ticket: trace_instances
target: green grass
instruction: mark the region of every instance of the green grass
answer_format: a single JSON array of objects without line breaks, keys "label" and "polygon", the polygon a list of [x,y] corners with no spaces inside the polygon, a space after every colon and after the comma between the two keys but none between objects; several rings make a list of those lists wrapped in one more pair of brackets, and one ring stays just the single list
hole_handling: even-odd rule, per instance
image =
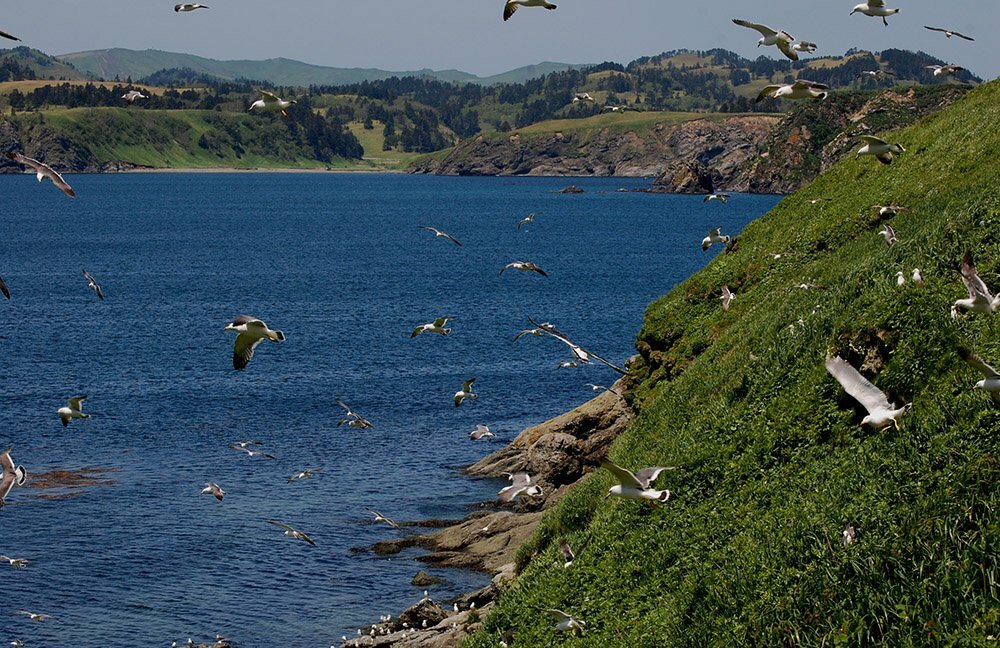
[{"label": "green grass", "polygon": [[363,164],[358,167],[366,166],[374,170],[382,170],[386,171],[403,170],[415,160],[425,154],[406,152],[394,149],[387,151],[382,150],[384,142],[383,125],[376,121],[372,130],[365,130],[362,123],[354,122],[348,125],[350,130],[358,140],[364,149]]},{"label": "green grass", "polygon": [[606,128],[616,132],[634,131],[641,134],[650,130],[659,124],[674,124],[697,119],[721,119],[734,116],[735,114],[683,112],[663,112],[659,111],[641,112],[629,112],[620,113],[605,113],[581,119],[564,119],[543,121],[512,131],[523,134],[544,134],[556,132],[590,134]]},{"label": "green grass", "polygon": [[[629,468],[672,464],[681,468],[660,479],[676,496],[656,511],[634,501],[601,498],[613,480],[604,470],[595,473],[546,514],[535,537],[520,552],[523,570],[467,647],[496,646],[497,631],[515,629],[517,646],[856,646],[991,645],[1000,628],[1000,405],[969,388],[980,377],[957,357],[956,347],[966,345],[994,364],[1000,362],[1000,326],[981,314],[954,321],[948,316],[951,302],[966,295],[957,273],[963,251],[972,250],[986,284],[1000,290],[1000,182],[993,159],[1000,144],[1000,82],[979,87],[953,106],[891,136],[909,150],[888,167],[870,158],[842,162],[745,229],[734,254],[723,255],[649,307],[636,343],[643,356],[633,397],[640,410],[637,420],[614,444],[610,457]],[[895,401],[914,403],[898,432],[860,429],[861,409],[824,370],[823,359],[834,352],[859,366]],[[544,607],[574,613],[589,624],[582,639],[556,634]],[[901,243],[886,247],[873,206],[889,202],[910,208],[890,220]],[[578,554],[572,569],[562,569],[555,541],[566,537]],[[921,267],[926,285],[897,287],[893,275]],[[727,313],[720,308],[719,290],[725,282],[739,295]],[[856,544],[844,547],[840,533],[850,523],[860,532]],[[825,290],[805,291],[794,286],[804,282],[822,284]],[[830,202],[809,205],[812,197],[832,197]]]}]

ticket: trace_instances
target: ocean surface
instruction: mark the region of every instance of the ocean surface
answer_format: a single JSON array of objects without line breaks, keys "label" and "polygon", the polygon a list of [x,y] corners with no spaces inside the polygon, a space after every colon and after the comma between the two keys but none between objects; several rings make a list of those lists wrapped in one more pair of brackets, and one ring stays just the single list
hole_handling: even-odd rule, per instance
[{"label": "ocean surface", "polygon": [[[629,356],[647,304],[709,261],[698,244],[712,226],[733,234],[774,205],[778,197],[734,195],[727,206],[700,198],[615,191],[649,184],[645,179],[449,178],[397,175],[172,173],[70,176],[79,198],[71,199],[30,176],[1,176],[0,271],[14,297],[0,302],[0,442],[29,473],[29,484],[12,490],[0,515],[0,553],[31,561],[24,571],[0,563],[0,645],[19,638],[28,646],[169,646],[172,641],[207,641],[219,632],[245,646],[328,646],[384,613],[397,614],[423,596],[409,581],[420,568],[418,548],[389,558],[351,551],[401,533],[369,522],[366,506],[397,519],[461,518],[475,502],[493,499],[502,482],[463,477],[460,468],[499,448],[524,428],[577,406],[594,395],[585,383],[611,384],[617,375],[600,365],[558,370],[569,349],[555,339],[528,336],[511,343],[529,316],[553,323],[583,346],[621,364]],[[259,317],[288,337],[282,344],[263,341],[245,372],[232,369],[233,333],[222,329],[236,314]],[[485,585],[489,576],[457,570],[426,569],[448,581],[430,590],[440,600]],[[55,410],[80,393],[92,418],[62,426]],[[454,315],[452,335],[409,337],[415,326],[445,315]],[[368,431],[339,426],[338,398],[375,423]],[[227,446],[245,439],[261,439],[275,459],[251,458]],[[317,546],[283,537],[267,519],[281,519],[314,537]],[[480,397],[456,409],[451,396],[471,376]],[[549,278],[500,269],[512,260],[535,261]],[[466,435],[481,422],[498,434],[492,441],[471,442]],[[417,227],[438,226],[463,242],[460,248]],[[89,290],[80,270],[87,269],[104,288],[104,302]],[[199,492],[211,480],[228,492],[223,503]],[[306,467],[322,468],[314,479],[287,482],[289,475]],[[53,616],[40,624],[14,612],[21,609]],[[556,193],[571,181],[587,191],[576,196]],[[537,220],[519,231],[517,221],[532,211]]]}]

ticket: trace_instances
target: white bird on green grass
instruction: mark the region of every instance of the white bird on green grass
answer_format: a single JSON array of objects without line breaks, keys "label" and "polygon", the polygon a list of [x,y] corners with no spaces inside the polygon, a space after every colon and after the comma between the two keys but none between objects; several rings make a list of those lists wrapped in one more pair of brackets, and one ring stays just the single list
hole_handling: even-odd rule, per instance
[{"label": "white bird on green grass", "polygon": [[603,459],[600,465],[615,475],[619,483],[609,488],[605,498],[613,495],[629,499],[646,500],[657,502],[666,502],[672,494],[669,490],[658,490],[651,487],[653,483],[663,471],[676,469],[673,467],[666,467],[658,466],[644,468],[634,473],[614,463],[607,459]]},{"label": "white bird on green grass", "polygon": [[582,634],[586,626],[585,622],[557,609],[547,609],[546,611],[550,613],[557,622],[555,629],[559,631],[567,631],[572,633],[573,635]]},{"label": "white bird on green grass", "polygon": [[874,136],[862,135],[860,138],[866,143],[856,153],[856,159],[863,155],[873,155],[883,164],[888,165],[892,163],[894,154],[900,154],[906,150],[901,144],[895,143],[889,143],[882,139]]},{"label": "white bird on green grass", "polygon": [[825,365],[829,373],[840,383],[844,390],[862,405],[869,413],[861,420],[861,425],[868,425],[880,430],[893,426],[898,427],[900,418],[910,409],[911,405],[907,403],[901,407],[889,402],[887,395],[863,376],[851,365],[843,359],[837,356],[826,358]]},{"label": "white bird on green grass", "polygon": [[975,383],[972,389],[981,389],[987,392],[996,400],[1000,400],[1000,373],[995,369],[984,361],[978,355],[960,347],[958,350],[960,357],[968,364],[977,370],[983,375],[983,379]]},{"label": "white bird on green grass", "polygon": [[954,320],[959,316],[959,309],[971,312],[979,312],[991,315],[1000,307],[1000,295],[994,297],[979,276],[970,251],[965,251],[960,270],[963,283],[968,291],[969,298],[956,300],[951,308],[951,315]]}]

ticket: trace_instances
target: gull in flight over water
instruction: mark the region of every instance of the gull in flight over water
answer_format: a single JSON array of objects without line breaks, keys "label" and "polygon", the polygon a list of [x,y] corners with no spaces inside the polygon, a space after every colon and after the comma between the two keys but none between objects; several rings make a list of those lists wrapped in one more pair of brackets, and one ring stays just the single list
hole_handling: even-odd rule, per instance
[{"label": "gull in flight over water", "polygon": [[12,558],[4,555],[0,555],[0,560],[5,560],[15,569],[24,569],[27,565],[29,561],[27,559],[19,558]]},{"label": "gull in flight over water", "polygon": [[937,27],[927,26],[925,24],[924,28],[928,30],[940,32],[944,33],[949,40],[953,36],[970,41],[974,41],[974,38],[963,34],[956,31]]},{"label": "gull in flight over water", "polygon": [[515,13],[519,6],[530,7],[543,7],[549,10],[555,10],[557,5],[550,3],[545,0],[507,0],[504,7],[503,14],[503,20],[506,21]]},{"label": "gull in flight over water", "polygon": [[892,163],[894,154],[900,154],[906,150],[903,146],[897,143],[888,143],[884,140],[877,137],[864,135],[860,138],[866,143],[856,153],[856,159],[862,155],[873,155],[883,164],[888,165]]},{"label": "gull in flight over water", "polygon": [[544,333],[561,341],[569,346],[575,361],[589,364],[592,358],[604,364],[610,368],[623,375],[627,375],[628,372],[623,368],[619,367],[602,357],[581,347],[568,338],[566,335],[560,332],[550,323],[538,323],[530,317],[528,317],[529,322],[537,329],[541,329]]},{"label": "gull in flight over water", "polygon": [[284,116],[288,116],[287,109],[298,102],[291,100],[285,100],[269,92],[261,90],[262,98],[252,103],[248,110],[248,112],[258,109],[270,112],[279,112]]},{"label": "gull in flight over water", "polygon": [[525,472],[519,472],[517,473],[506,473],[511,484],[505,487],[498,492],[499,499],[503,502],[511,502],[521,494],[533,497],[537,497],[543,494],[541,487],[534,483],[530,475]]},{"label": "gull in flight over water", "polygon": [[82,412],[82,406],[83,402],[87,397],[86,395],[76,396],[67,400],[68,405],[58,409],[57,412],[64,427],[67,427],[72,419],[84,419],[89,418],[89,415]]},{"label": "gull in flight over water", "polygon": [[991,366],[981,359],[978,355],[960,347],[958,350],[960,357],[969,365],[977,370],[983,375],[983,379],[975,383],[972,389],[981,389],[987,392],[992,396],[994,400],[1000,401],[1000,374]]},{"label": "gull in flight over water", "polygon": [[225,491],[215,482],[210,482],[201,490],[201,494],[210,494],[214,496],[219,502],[223,501],[225,495]]},{"label": "gull in flight over water", "polygon": [[614,474],[619,483],[610,487],[604,499],[612,495],[629,499],[646,500],[654,502],[666,502],[672,494],[669,490],[658,490],[651,487],[653,483],[663,471],[676,469],[672,467],[657,466],[644,468],[634,473],[604,458],[601,462],[601,466]]},{"label": "gull in flight over water", "polygon": [[3,508],[6,496],[15,485],[20,486],[24,484],[26,480],[26,472],[23,466],[19,465],[15,466],[10,455],[10,449],[6,449],[0,456],[0,509]]},{"label": "gull in flight over water", "polygon": [[885,7],[885,0],[868,0],[864,3],[857,4],[849,15],[859,12],[870,17],[881,17],[885,26],[888,26],[887,17],[898,13],[900,9],[890,9]]},{"label": "gull in flight over water", "polygon": [[490,430],[488,426],[481,424],[477,424],[476,429],[469,433],[469,438],[473,440],[479,440],[486,437],[494,437],[495,435]]},{"label": "gull in flight over water", "polygon": [[781,98],[797,100],[802,99],[814,98],[822,100],[828,96],[829,86],[824,84],[803,79],[798,79],[794,83],[769,85],[763,88],[755,100],[755,104],[766,98],[780,99]]},{"label": "gull in flight over water", "polygon": [[450,241],[459,247],[463,245],[455,238],[449,234],[443,231],[437,229],[433,227],[425,226],[417,226],[420,228],[434,233],[435,237],[442,238]]},{"label": "gull in flight over water", "polygon": [[275,520],[267,520],[268,523],[285,529],[283,536],[295,539],[303,540],[313,546],[316,546],[316,543],[311,537],[304,533],[295,529],[289,525],[281,521]]},{"label": "gull in flight over water", "polygon": [[534,272],[544,277],[548,277],[547,273],[537,265],[531,262],[519,261],[514,261],[507,264],[500,270],[499,274],[502,276],[505,270],[510,269],[526,272]]},{"label": "gull in flight over water", "polygon": [[967,311],[984,313],[992,315],[995,310],[1000,306],[1000,295],[994,297],[979,276],[970,251],[965,251],[960,270],[963,283],[969,294],[969,298],[956,300],[951,308],[951,315],[954,320],[959,316],[959,308]]},{"label": "gull in flight over water", "polygon": [[129,105],[133,104],[137,99],[144,99],[149,98],[137,90],[130,90],[121,96],[121,99],[125,100]]},{"label": "gull in flight over water", "polygon": [[238,315],[231,323],[224,327],[224,330],[231,330],[239,332],[234,343],[233,364],[235,369],[240,370],[244,369],[252,358],[256,347],[262,340],[266,338],[274,342],[281,342],[286,339],[282,331],[269,329],[265,322],[257,318],[246,315]]},{"label": "gull in flight over water", "polygon": [[455,393],[454,398],[454,403],[456,407],[460,406],[465,399],[474,399],[479,398],[477,394],[473,393],[472,388],[476,379],[474,377],[464,382],[460,390]]},{"label": "gull in flight over water", "polygon": [[83,274],[88,282],[88,287],[94,290],[97,296],[102,300],[104,299],[104,295],[102,291],[101,287],[91,275],[85,270],[83,270]]},{"label": "gull in flight over water", "polygon": [[564,540],[560,538],[559,543],[559,549],[565,559],[564,568],[569,568],[573,563],[575,559],[575,556],[573,551],[569,544]]},{"label": "gull in flight over water", "polygon": [[174,8],[175,12],[188,12],[193,11],[199,9],[206,9],[211,8],[207,5],[196,3],[183,3],[181,4],[177,4]]},{"label": "gull in flight over water", "polygon": [[316,473],[320,471],[320,468],[305,468],[303,470],[293,474],[287,479],[288,483],[299,480],[306,479],[310,479],[314,477]]},{"label": "gull in flight over water", "polygon": [[346,411],[345,417],[339,420],[337,424],[338,427],[345,424],[349,427],[358,429],[373,428],[374,426],[372,422],[366,419],[355,412],[347,405],[338,399],[336,403]]},{"label": "gull in flight over water", "polygon": [[714,192],[709,194],[704,197],[703,202],[718,201],[724,204],[726,203],[730,197],[730,195],[726,193],[718,192]]},{"label": "gull in flight over water", "polygon": [[893,426],[898,429],[898,419],[911,408],[909,403],[899,407],[889,402],[887,395],[863,376],[850,364],[838,356],[826,358],[825,365],[829,373],[840,383],[844,390],[862,405],[869,412],[861,421],[862,426],[866,424],[880,430]]},{"label": "gull in flight over water", "polygon": [[35,613],[25,610],[17,610],[15,614],[27,616],[32,621],[40,622],[49,619],[53,618],[51,615],[42,613]]},{"label": "gull in flight over water", "polygon": [[721,227],[717,227],[709,231],[707,236],[702,240],[701,245],[703,251],[707,251],[713,243],[729,243],[731,239],[731,236],[721,234]]},{"label": "gull in flight over water", "polygon": [[452,316],[436,318],[433,322],[421,325],[416,327],[411,334],[411,339],[425,332],[434,333],[441,335],[447,335],[453,330],[450,328],[446,328],[446,324],[450,320],[455,318]]},{"label": "gull in flight over water", "polygon": [[17,152],[8,152],[6,157],[18,163],[29,167],[34,170],[38,181],[40,182],[46,178],[50,179],[57,188],[70,197],[75,197],[75,192],[59,173],[46,164]]},{"label": "gull in flight over water", "polygon": [[762,34],[762,38],[758,42],[758,48],[762,45],[769,46],[776,45],[783,54],[788,58],[794,61],[798,61],[798,55],[792,47],[792,43],[796,39],[783,30],[775,30],[765,25],[744,20],[738,19],[731,19],[734,24],[755,30]]},{"label": "gull in flight over water", "polygon": [[262,451],[256,451],[236,443],[229,446],[229,447],[237,451],[247,454],[249,458],[260,457],[272,459],[277,458],[273,455]]},{"label": "gull in flight over water", "polygon": [[519,220],[517,224],[517,229],[519,229],[523,226],[528,225],[533,223],[535,219],[535,213],[530,213],[524,218]]},{"label": "gull in flight over water", "polygon": [[586,626],[585,622],[557,609],[549,609],[545,610],[550,613],[557,622],[555,628],[557,631],[567,631],[572,633],[573,635],[582,634]]},{"label": "gull in flight over water", "polygon": [[590,383],[585,383],[585,386],[591,388],[592,391],[600,393],[606,391],[620,397],[623,395],[615,390],[606,386]]},{"label": "gull in flight over water", "polygon": [[379,512],[373,509],[367,509],[368,511],[373,517],[372,523],[376,523],[375,524],[383,522],[393,528],[399,529],[400,525],[388,517],[383,515]]}]

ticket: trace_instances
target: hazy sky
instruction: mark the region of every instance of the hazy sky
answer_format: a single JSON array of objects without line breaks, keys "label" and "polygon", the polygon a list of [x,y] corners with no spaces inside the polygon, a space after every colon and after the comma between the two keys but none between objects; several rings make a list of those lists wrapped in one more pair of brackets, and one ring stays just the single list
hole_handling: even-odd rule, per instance
[{"label": "hazy sky", "polygon": [[[675,0],[555,0],[559,9],[521,8],[506,24],[501,19],[503,0],[204,0],[212,9],[175,14],[172,0],[51,0],[9,4],[0,28],[20,36],[25,44],[52,54],[115,47],[160,49],[225,59],[285,57],[335,67],[375,67],[392,70],[454,68],[486,76],[540,61],[595,63],[607,60],[625,63],[637,57],[680,48],[699,49],[726,48],[747,56],[781,56],[774,47],[756,49],[757,33],[734,25],[729,19],[739,17],[784,29],[799,39],[817,41],[820,54],[840,55],[852,47],[877,50],[893,47],[922,50],[990,79],[1000,76],[1000,42],[990,36],[1000,22],[1000,3],[996,0],[887,0],[888,7],[901,6],[901,13],[890,18],[888,28],[878,19],[850,13],[855,0],[718,0],[712,3]],[[978,38],[974,43],[924,30],[923,24],[951,28]]]}]

